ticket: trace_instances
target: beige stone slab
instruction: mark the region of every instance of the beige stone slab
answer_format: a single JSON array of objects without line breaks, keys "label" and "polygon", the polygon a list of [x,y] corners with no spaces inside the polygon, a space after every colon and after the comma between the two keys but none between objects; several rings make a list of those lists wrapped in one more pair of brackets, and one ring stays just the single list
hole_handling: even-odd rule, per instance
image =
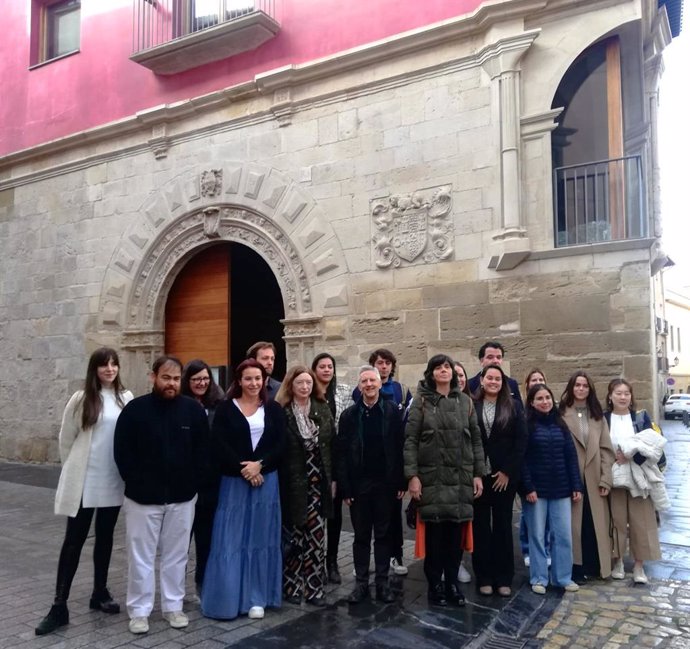
[{"label": "beige stone slab", "polygon": [[462,336],[477,336],[485,339],[502,336],[501,326],[517,321],[519,317],[519,305],[515,303],[492,304],[478,305],[472,308],[459,307],[441,308],[440,313],[440,339],[451,338],[458,338]]},{"label": "beige stone slab", "polygon": [[483,304],[489,302],[489,287],[487,282],[465,282],[463,283],[451,284],[439,286],[431,286],[422,288],[422,303],[425,308],[432,307],[459,306],[466,305]]},{"label": "beige stone slab", "polygon": [[549,299],[536,299],[523,301],[520,305],[520,317],[521,331],[524,333],[584,331],[606,331],[610,329],[608,295],[586,295],[567,298],[556,297]]}]

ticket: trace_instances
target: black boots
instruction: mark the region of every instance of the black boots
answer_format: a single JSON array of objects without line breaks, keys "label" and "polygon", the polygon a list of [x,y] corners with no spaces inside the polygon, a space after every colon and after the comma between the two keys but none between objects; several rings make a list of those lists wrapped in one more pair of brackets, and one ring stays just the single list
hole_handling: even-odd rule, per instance
[{"label": "black boots", "polygon": [[447,602],[444,589],[443,584],[439,584],[432,586],[430,585],[428,592],[428,599],[429,603],[441,606],[447,606]]},{"label": "black boots", "polygon": [[368,583],[361,583],[357,582],[353,590],[350,594],[347,599],[348,603],[357,604],[361,602],[370,597],[369,587]]},{"label": "black boots", "polygon": [[337,562],[330,562],[330,560],[327,564],[328,582],[335,584],[341,584],[342,580],[339,571],[338,567]]},{"label": "black boots", "polygon": [[382,584],[380,585],[376,585],[376,600],[383,603],[392,603],[396,601],[396,597],[391,591],[390,587],[386,584]]},{"label": "black boots", "polygon": [[99,610],[108,614],[118,614],[120,611],[120,605],[115,601],[114,601],[107,588],[102,590],[93,592],[89,604],[90,609]]},{"label": "black boots", "polygon": [[43,618],[36,628],[34,633],[38,636],[48,634],[69,623],[69,615],[66,603],[59,603],[57,604],[53,604],[47,616]]},{"label": "black boots", "polygon": [[455,606],[460,606],[460,607],[465,605],[465,600],[464,596],[459,587],[457,583],[450,582],[452,583],[446,583],[445,588],[445,596],[448,603]]}]

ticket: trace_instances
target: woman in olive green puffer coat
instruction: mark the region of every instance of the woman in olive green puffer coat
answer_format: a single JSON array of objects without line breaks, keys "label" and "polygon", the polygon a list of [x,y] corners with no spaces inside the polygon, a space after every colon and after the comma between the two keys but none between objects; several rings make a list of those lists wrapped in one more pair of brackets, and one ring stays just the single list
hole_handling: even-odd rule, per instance
[{"label": "woman in olive green puffer coat", "polygon": [[464,599],[458,588],[457,576],[461,555],[462,523],[473,519],[473,500],[481,494],[484,469],[484,454],[481,436],[471,399],[459,390],[452,359],[440,353],[430,359],[411,406],[405,432],[404,460],[411,498],[418,500],[420,517],[425,523],[425,537],[426,553],[424,568],[429,586],[429,600],[433,603],[444,605],[449,602],[462,606]]}]

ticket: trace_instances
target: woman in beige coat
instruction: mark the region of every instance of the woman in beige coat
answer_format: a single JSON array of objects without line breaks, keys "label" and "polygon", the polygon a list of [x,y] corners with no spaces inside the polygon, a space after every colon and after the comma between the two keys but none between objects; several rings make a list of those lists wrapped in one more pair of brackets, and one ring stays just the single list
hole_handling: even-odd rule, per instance
[{"label": "woman in beige coat", "polygon": [[113,533],[124,495],[124,485],[115,464],[113,454],[113,440],[116,421],[124,405],[134,397],[124,389],[119,379],[119,360],[116,350],[104,347],[94,351],[89,360],[84,388],[72,395],[64,411],[59,437],[60,458],[63,464],[55,499],[55,514],[67,515],[67,525],[58,563],[56,590],[54,601],[48,614],[35,629],[36,635],[45,635],[70,622],[67,604],[72,582],[78,568],[81,552],[95,514],[94,585],[89,608],[112,614],[119,613],[120,607],[112,598],[106,585],[113,542]]},{"label": "woman in beige coat", "polygon": [[582,583],[589,577],[608,578],[611,574],[611,559],[612,551],[610,531],[610,513],[608,505],[608,495],[612,485],[611,468],[615,458],[608,427],[592,381],[584,371],[578,371],[571,376],[560,400],[559,410],[572,434],[577,452],[580,474],[585,486],[583,499],[572,506],[573,566],[573,581]]}]

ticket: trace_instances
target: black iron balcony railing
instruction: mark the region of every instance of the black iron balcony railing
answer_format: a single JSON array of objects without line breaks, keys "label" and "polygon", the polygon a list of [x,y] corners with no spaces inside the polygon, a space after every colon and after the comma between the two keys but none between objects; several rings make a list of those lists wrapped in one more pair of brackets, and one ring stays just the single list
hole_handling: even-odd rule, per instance
[{"label": "black iron balcony railing", "polygon": [[214,26],[260,11],[272,18],[275,16],[275,0],[134,0],[133,52],[139,52]]},{"label": "black iron balcony railing", "polygon": [[648,227],[644,199],[644,180],[641,157],[636,155],[620,158],[555,168],[553,173],[554,185],[555,244],[559,247],[607,241],[641,238],[648,236]]},{"label": "black iron balcony railing", "polygon": [[280,26],[275,18],[275,0],[133,0],[133,49],[132,60],[160,74],[173,74],[256,48],[277,34]]}]

